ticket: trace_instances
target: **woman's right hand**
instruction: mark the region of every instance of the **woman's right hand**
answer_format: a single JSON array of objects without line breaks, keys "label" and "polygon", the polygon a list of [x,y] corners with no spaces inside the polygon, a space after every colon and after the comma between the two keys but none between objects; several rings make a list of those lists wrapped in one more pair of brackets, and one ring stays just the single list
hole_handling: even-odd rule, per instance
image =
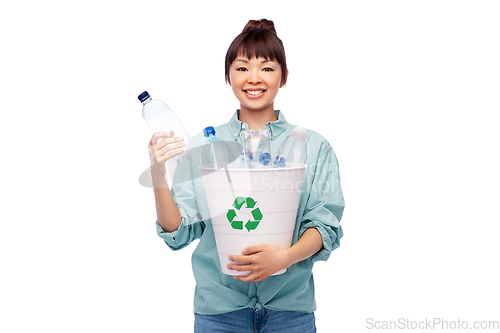
[{"label": "woman's right hand", "polygon": [[[185,149],[178,149],[185,146],[184,139],[181,137],[173,137],[174,133],[171,130],[170,133],[162,132],[158,132],[154,133],[148,145],[151,165],[152,171],[154,176],[160,176],[164,177],[166,171],[165,164],[166,161],[174,157],[183,153]],[[161,141],[157,140],[161,139]]]}]

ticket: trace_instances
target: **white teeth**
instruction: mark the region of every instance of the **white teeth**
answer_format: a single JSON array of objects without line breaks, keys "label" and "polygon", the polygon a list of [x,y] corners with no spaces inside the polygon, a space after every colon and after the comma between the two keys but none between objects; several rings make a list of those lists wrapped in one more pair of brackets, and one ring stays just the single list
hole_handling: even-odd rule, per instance
[{"label": "white teeth", "polygon": [[258,90],[260,91],[246,91],[247,93],[253,95],[257,95],[263,92],[263,90]]}]

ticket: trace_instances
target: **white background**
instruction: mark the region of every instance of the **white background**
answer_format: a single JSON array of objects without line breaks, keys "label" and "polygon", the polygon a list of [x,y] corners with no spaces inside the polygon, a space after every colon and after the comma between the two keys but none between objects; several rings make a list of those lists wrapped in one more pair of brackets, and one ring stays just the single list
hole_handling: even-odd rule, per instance
[{"label": "white background", "polygon": [[290,75],[275,104],[290,122],[317,131],[328,139],[338,156],[346,204],[341,245],[327,261],[315,264],[318,332],[368,332],[366,320],[388,321],[403,318],[416,321],[437,317],[449,321],[500,320],[499,253],[499,164],[500,4],[496,1],[268,1],[264,2],[206,1],[8,1],[0,10],[1,46],[1,141],[0,322],[1,332],[192,332],[192,304],[194,284],[189,260],[195,245],[173,253],[156,234],[153,190],[139,186],[138,177],[148,166],[147,144],[151,135],[142,118],[138,94],[145,90],[168,104],[180,116],[192,137],[206,126],[227,122],[239,104],[224,80],[224,59],[228,46],[249,19],[272,18],[286,50]]}]

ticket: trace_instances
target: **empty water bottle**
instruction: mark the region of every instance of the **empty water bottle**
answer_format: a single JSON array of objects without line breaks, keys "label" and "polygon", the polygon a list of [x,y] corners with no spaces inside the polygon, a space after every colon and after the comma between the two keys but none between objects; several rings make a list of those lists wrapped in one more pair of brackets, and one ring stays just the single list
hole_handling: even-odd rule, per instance
[{"label": "empty water bottle", "polygon": [[245,152],[242,152],[238,158],[230,164],[229,163],[228,168],[239,169],[253,169],[253,167],[249,161],[249,160]]},{"label": "empty water bottle", "polygon": [[248,130],[243,133],[243,153],[246,158],[246,163],[248,168],[268,168],[272,167],[271,154],[271,137],[269,132],[266,128],[262,130]]},{"label": "empty water bottle", "polygon": [[305,165],[307,161],[308,155],[307,130],[301,127],[295,127],[292,132],[283,143],[277,151],[274,163],[274,168],[291,167],[295,167]]},{"label": "empty water bottle", "polygon": [[145,121],[153,133],[160,132],[164,132],[168,133],[173,130],[174,137],[183,137],[186,145],[184,148],[185,152],[172,158],[175,160],[181,160],[187,157],[187,152],[191,148],[191,139],[183,124],[178,117],[163,101],[156,99],[152,99],[147,91],[142,92],[137,98],[143,103],[142,113]]},{"label": "empty water bottle", "polygon": [[229,146],[223,141],[216,137],[214,127],[211,126],[204,128],[203,133],[206,138],[205,144],[202,149],[201,154],[200,166],[207,168],[219,169],[227,166],[231,163],[236,160],[236,158],[233,153]]}]

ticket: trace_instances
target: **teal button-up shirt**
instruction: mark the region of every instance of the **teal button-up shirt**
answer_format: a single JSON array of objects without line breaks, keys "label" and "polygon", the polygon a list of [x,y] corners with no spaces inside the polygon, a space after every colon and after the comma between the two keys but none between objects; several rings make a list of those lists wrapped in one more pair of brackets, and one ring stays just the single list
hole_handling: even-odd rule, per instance
[{"label": "teal button-up shirt", "polygon": [[[172,250],[182,249],[196,239],[200,239],[192,257],[192,266],[196,283],[194,306],[194,313],[209,315],[229,312],[249,307],[259,310],[262,306],[272,310],[310,312],[316,311],[312,269],[314,261],[327,260],[331,252],[340,245],[339,241],[343,234],[339,221],[343,213],[344,203],[336,156],[329,143],[318,133],[308,130],[309,155],[300,198],[292,244],[295,244],[307,228],[316,228],[322,236],[323,248],[311,257],[289,267],[284,274],[269,277],[261,282],[244,282],[222,273],[202,180],[199,176],[198,163],[191,163],[188,158],[178,165],[176,173],[191,172],[193,181],[174,184],[171,190],[175,201],[181,212],[182,220],[178,230],[171,233],[165,232],[156,221],[157,233]],[[295,127],[288,123],[280,111],[275,111],[279,120],[265,124],[271,135],[271,149],[274,154]],[[237,110],[229,122],[215,128],[217,137],[224,141],[236,141],[242,144],[242,131],[248,130],[248,124],[238,120],[239,110]],[[203,145],[205,139],[201,133],[191,139],[195,147]]]}]

